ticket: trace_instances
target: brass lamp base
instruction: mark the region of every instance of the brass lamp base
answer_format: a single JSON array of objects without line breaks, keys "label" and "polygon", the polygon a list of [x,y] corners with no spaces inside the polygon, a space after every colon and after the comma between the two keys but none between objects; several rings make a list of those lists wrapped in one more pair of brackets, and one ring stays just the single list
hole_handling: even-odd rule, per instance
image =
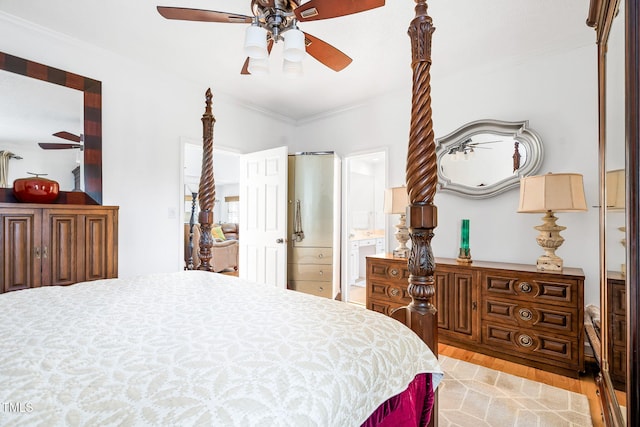
[{"label": "brass lamp base", "polygon": [[460,248],[459,253],[459,254],[456,260],[458,263],[465,264],[470,264],[473,262],[472,261],[469,248],[465,249],[466,248]]}]

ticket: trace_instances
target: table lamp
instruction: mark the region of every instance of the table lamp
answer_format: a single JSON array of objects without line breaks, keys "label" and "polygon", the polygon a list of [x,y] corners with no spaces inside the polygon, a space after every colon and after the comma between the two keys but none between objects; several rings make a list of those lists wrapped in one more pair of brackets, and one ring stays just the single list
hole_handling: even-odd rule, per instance
[{"label": "table lamp", "polygon": [[545,271],[561,271],[563,266],[563,260],[555,254],[556,249],[560,247],[564,241],[559,232],[567,228],[557,225],[554,212],[571,212],[587,210],[583,184],[583,178],[581,174],[571,173],[562,173],[554,174],[550,173],[545,175],[524,177],[520,182],[520,198],[518,212],[523,213],[546,213],[542,219],[543,224],[533,228],[540,232],[536,239],[537,243],[542,247],[545,253],[537,259],[537,269]]},{"label": "table lamp", "polygon": [[395,226],[397,230],[394,235],[399,244],[397,248],[393,250],[393,256],[399,258],[408,258],[409,250],[406,244],[409,239],[409,233],[406,224],[406,209],[409,203],[407,191],[406,187],[394,187],[385,190],[384,203],[384,214],[400,214],[400,222]]}]

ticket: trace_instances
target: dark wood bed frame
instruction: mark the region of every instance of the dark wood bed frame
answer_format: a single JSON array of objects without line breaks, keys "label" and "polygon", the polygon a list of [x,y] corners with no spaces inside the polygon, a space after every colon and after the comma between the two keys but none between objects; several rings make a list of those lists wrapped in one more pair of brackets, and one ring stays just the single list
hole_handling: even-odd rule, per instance
[{"label": "dark wood bed frame", "polygon": [[[431,246],[433,231],[437,224],[437,209],[433,202],[437,185],[437,171],[435,139],[432,122],[430,79],[431,55],[431,38],[435,29],[427,12],[427,0],[416,0],[415,17],[410,24],[408,32],[411,39],[413,79],[412,104],[406,174],[407,189],[409,197],[407,220],[412,246],[408,261],[408,269],[410,274],[408,292],[412,299],[410,305],[395,310],[391,316],[409,327],[428,345],[437,357],[438,344],[437,311],[432,301],[435,294],[435,282],[434,278],[435,260]],[[199,186],[199,221],[202,232],[199,242],[200,270],[213,271],[210,263],[212,242],[209,232],[213,223],[213,210],[215,195],[215,185],[213,169],[213,128],[215,121],[212,111],[212,94],[210,88],[206,92],[206,108],[202,117],[203,129],[203,158],[201,178]],[[434,406],[430,425],[437,425],[437,400]]]}]

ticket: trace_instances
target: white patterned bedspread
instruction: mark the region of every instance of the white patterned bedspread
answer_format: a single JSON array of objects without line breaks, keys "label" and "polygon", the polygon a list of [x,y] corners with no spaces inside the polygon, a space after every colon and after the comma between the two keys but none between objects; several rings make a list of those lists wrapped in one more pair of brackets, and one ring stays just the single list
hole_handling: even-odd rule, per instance
[{"label": "white patterned bedspread", "polygon": [[433,354],[413,332],[395,320],[372,311],[331,300],[250,283],[219,274],[193,271],[160,275],[89,282],[66,287],[47,287],[0,294],[0,425],[85,426],[133,425],[164,426],[204,425],[209,426],[358,426],[386,399],[403,391],[417,373],[432,372],[437,386],[442,372]]}]

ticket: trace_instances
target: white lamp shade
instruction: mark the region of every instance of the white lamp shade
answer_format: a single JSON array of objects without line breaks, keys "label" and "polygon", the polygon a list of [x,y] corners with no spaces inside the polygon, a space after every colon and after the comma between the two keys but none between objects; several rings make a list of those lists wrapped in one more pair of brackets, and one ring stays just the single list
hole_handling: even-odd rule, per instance
[{"label": "white lamp shade", "polygon": [[384,214],[406,214],[406,209],[409,204],[407,189],[406,187],[396,187],[394,188],[389,188],[385,190],[384,203]]},{"label": "white lamp shade", "polygon": [[291,78],[296,78],[302,75],[303,71],[302,62],[295,62],[284,59],[283,64],[283,72],[286,77]]},{"label": "white lamp shade", "polygon": [[625,210],[625,196],[626,198],[625,182],[626,178],[624,169],[619,169],[606,172],[606,208],[612,210]]},{"label": "white lamp shade", "polygon": [[259,59],[253,58],[249,58],[249,63],[247,68],[250,74],[256,76],[260,76],[264,75],[269,74],[269,63],[268,58]]},{"label": "white lamp shade", "polygon": [[305,37],[303,32],[295,28],[286,31],[281,35],[284,39],[284,46],[283,55],[286,60],[294,62],[298,62],[302,61],[306,52]]},{"label": "white lamp shade", "polygon": [[520,199],[518,212],[527,213],[537,213],[551,211],[557,212],[586,211],[587,207],[584,193],[583,178],[582,174],[568,173],[564,173],[552,174],[550,173],[545,175],[524,177],[520,180]]},{"label": "white lamp shade", "polygon": [[258,26],[253,25],[246,28],[245,41],[244,49],[245,53],[249,58],[260,59],[267,58],[268,54],[267,45],[267,30]]}]

